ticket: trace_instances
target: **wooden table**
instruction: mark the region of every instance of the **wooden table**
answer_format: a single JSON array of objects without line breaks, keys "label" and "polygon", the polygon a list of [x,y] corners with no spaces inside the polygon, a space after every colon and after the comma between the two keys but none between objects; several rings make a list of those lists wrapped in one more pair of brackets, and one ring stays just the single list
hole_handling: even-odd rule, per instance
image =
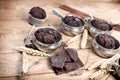
[{"label": "wooden table", "polygon": [[[29,22],[27,21],[28,17],[28,13],[31,8],[35,6],[39,6],[45,9],[47,13],[47,19],[42,26],[46,27],[50,27],[52,26],[59,30],[60,22],[60,18],[57,17],[51,13],[51,11],[53,8],[57,8],[59,5],[59,3],[68,5],[76,9],[83,11],[87,13],[90,13],[97,17],[112,21],[112,22],[117,23],[119,23],[120,21],[120,3],[111,1],[112,0],[103,0],[105,1],[97,0],[90,0],[92,1],[86,0],[87,1],[79,0],[63,0],[65,1],[57,0],[50,0],[52,1],[44,0],[0,0],[0,80],[16,80],[16,78],[15,76],[21,71],[22,59],[21,61],[22,54],[15,50],[15,47],[24,45],[24,41],[23,43],[24,38],[28,33],[30,29],[31,25],[27,23]],[[83,80],[87,80],[88,76],[91,72],[91,71],[84,70],[83,74],[78,76],[69,76],[75,72],[75,71],[57,76],[50,67],[46,58],[44,58],[36,56],[30,56],[29,54],[29,60],[28,64],[31,65],[35,61],[39,59],[40,59],[40,63],[31,67],[28,72],[28,74],[25,78],[25,80],[51,80],[49,79],[56,80],[78,80],[82,79]],[[88,45],[87,43],[87,49],[81,50],[80,48],[78,51],[79,58],[81,59],[84,64],[85,64],[87,58],[87,55],[89,55],[89,57],[86,65],[85,66],[85,68],[89,67],[92,64],[102,58],[98,56],[92,51],[91,41],[92,43],[92,39],[89,35]],[[77,41],[70,44],[69,47],[75,48],[79,48],[80,40],[79,38]],[[114,31],[113,31],[112,35],[116,37],[116,38],[120,40],[120,32]],[[66,41],[72,37],[70,37],[63,34],[63,41]],[[59,9],[63,15],[67,14],[69,13],[62,10]],[[36,27],[33,32],[37,29],[41,27]]]}]

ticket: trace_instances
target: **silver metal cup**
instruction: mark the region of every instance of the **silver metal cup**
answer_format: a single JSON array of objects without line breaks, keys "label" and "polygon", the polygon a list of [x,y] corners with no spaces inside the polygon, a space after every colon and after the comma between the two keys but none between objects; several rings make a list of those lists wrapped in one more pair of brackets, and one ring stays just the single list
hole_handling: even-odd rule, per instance
[{"label": "silver metal cup", "polygon": [[[61,28],[63,32],[64,33],[70,36],[73,36],[78,35],[84,31],[85,27],[85,22],[81,17],[81,20],[83,24],[83,25],[78,27],[70,26],[64,23],[63,18],[61,24]],[[78,17],[78,16],[77,15],[77,17]],[[80,18],[80,17],[79,16],[79,18]]]},{"label": "silver metal cup", "polygon": [[89,22],[89,25],[88,30],[91,36],[93,37],[97,34],[105,33],[110,34],[111,34],[113,29],[112,24],[111,26],[109,22],[108,23],[110,26],[110,29],[105,31],[100,30],[94,27],[91,22],[95,19],[91,19],[93,20],[89,20],[88,24]]},{"label": "silver metal cup", "polygon": [[119,53],[120,49],[120,47],[119,49],[120,45],[119,41],[112,36],[111,35],[107,34],[110,36],[113,38],[114,38],[115,42],[116,42],[115,47],[112,49],[108,49],[103,47],[96,42],[97,36],[100,34],[98,34],[96,35],[95,36],[92,44],[93,48],[93,49],[97,55],[98,55],[105,58],[111,57],[116,54]]},{"label": "silver metal cup", "polygon": [[59,31],[56,30],[52,28],[39,28],[42,29],[48,29],[56,31],[57,35],[57,39],[56,43],[50,44],[46,44],[41,42],[36,39],[35,34],[37,31],[35,31],[34,36],[33,42],[38,49],[45,52],[50,52],[55,50],[60,47],[62,41],[60,40],[62,40],[62,36]]},{"label": "silver metal cup", "polygon": [[[81,18],[82,17],[76,16],[80,18],[82,22],[83,24],[83,25],[78,27],[70,26],[64,23],[63,19],[66,17],[64,16],[59,12],[55,9],[53,9],[52,13],[59,17],[60,17],[62,22],[61,23],[61,28],[63,32],[64,33],[70,36],[74,36],[79,34],[83,32],[85,28],[85,23],[84,19]],[[71,16],[71,14],[67,15],[65,16]],[[72,15],[75,16],[77,15]]]},{"label": "silver metal cup", "polygon": [[40,19],[33,17],[30,13],[29,16],[28,22],[31,24],[36,26],[37,27],[41,26],[41,25],[46,19],[47,18],[43,19]]}]

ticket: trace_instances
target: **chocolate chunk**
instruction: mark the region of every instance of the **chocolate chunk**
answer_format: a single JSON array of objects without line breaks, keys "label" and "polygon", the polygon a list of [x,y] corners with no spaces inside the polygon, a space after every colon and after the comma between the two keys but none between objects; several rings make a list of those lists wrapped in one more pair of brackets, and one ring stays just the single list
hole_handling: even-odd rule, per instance
[{"label": "chocolate chunk", "polygon": [[65,53],[67,53],[65,49],[63,49],[59,52],[58,53],[57,55],[60,56],[66,57],[66,61],[71,62],[71,59],[69,55],[67,54]]},{"label": "chocolate chunk", "polygon": [[79,65],[79,67],[83,67],[84,65],[80,59],[79,59],[76,61]]},{"label": "chocolate chunk", "polygon": [[30,11],[29,13],[34,17],[39,19],[43,19],[46,18],[46,14],[45,10],[39,7],[33,7]]},{"label": "chocolate chunk", "polygon": [[104,20],[98,19],[93,19],[95,20],[91,21],[91,24],[96,28],[100,30],[107,31],[105,30],[110,30],[111,26],[112,25],[108,24],[109,23]]},{"label": "chocolate chunk", "polygon": [[68,72],[76,69],[79,68],[79,64],[75,62],[74,63],[70,63],[69,62],[65,63],[65,67],[64,65],[66,71]]},{"label": "chocolate chunk", "polygon": [[35,36],[37,40],[43,43],[48,44],[52,44],[59,41],[60,39],[61,38],[58,39],[59,36],[55,30],[47,28],[43,29],[40,29],[35,32]]},{"label": "chocolate chunk", "polygon": [[110,49],[115,48],[115,43],[116,45],[115,41],[116,40],[112,37],[106,34],[101,34],[97,36],[96,41],[98,44],[105,48]]},{"label": "chocolate chunk", "polygon": [[68,54],[71,58],[73,61],[77,61],[79,59],[78,56],[77,51],[76,50],[71,48],[67,48],[66,50]]},{"label": "chocolate chunk", "polygon": [[59,68],[63,68],[64,64],[66,58],[61,56],[55,56],[57,55],[53,56],[49,59],[51,59],[51,65],[54,67]]},{"label": "chocolate chunk", "polygon": [[64,23],[70,26],[77,27],[79,27],[83,25],[83,22],[81,18],[74,16],[65,16],[65,18],[63,20]]},{"label": "chocolate chunk", "polygon": [[50,61],[54,71],[56,74],[60,74],[68,72],[76,69],[84,66],[84,65],[78,57],[77,52],[75,49],[70,48],[64,49],[64,48],[61,50],[56,54],[50,58]]},{"label": "chocolate chunk", "polygon": [[54,72],[58,75],[64,73],[65,73],[65,72],[64,68],[57,68],[53,67]]}]

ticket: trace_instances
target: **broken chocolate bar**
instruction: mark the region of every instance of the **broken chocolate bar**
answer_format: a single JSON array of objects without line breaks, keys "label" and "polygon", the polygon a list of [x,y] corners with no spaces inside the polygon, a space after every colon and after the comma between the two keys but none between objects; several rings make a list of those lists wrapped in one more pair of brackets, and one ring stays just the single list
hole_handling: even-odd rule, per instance
[{"label": "broken chocolate bar", "polygon": [[64,73],[65,73],[65,72],[64,68],[59,68],[53,67],[54,72],[58,75]]},{"label": "broken chocolate bar", "polygon": [[61,74],[66,72],[70,72],[71,71],[79,68],[84,66],[84,65],[79,58],[76,50],[71,48],[64,49],[64,48],[55,55],[50,58],[51,66],[52,66],[55,73],[57,74]]},{"label": "broken chocolate bar", "polygon": [[57,55],[60,56],[66,57],[66,61],[69,62],[71,62],[71,59],[69,55],[67,54],[65,53],[67,53],[65,49],[63,49],[59,52],[58,53]]},{"label": "broken chocolate bar", "polygon": [[79,65],[79,67],[83,67],[84,65],[80,59],[79,59],[76,61]]},{"label": "broken chocolate bar", "polygon": [[67,48],[66,50],[69,55],[73,61],[77,61],[79,59],[78,56],[78,55],[76,50],[71,48]]},{"label": "broken chocolate bar", "polygon": [[66,65],[64,66],[66,71],[68,72],[69,71],[76,69],[80,67],[78,63],[76,62],[72,63],[68,62],[64,64]]},{"label": "broken chocolate bar", "polygon": [[51,63],[53,64],[50,64],[54,67],[59,68],[63,68],[64,64],[66,58],[65,57],[54,55],[56,56],[52,56],[51,59]]}]

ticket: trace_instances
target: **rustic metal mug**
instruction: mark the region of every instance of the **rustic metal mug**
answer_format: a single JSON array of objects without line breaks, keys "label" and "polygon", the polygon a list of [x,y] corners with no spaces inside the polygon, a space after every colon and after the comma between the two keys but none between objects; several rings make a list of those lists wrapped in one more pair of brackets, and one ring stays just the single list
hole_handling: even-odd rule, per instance
[{"label": "rustic metal mug", "polygon": [[113,28],[112,24],[111,26],[109,22],[106,22],[109,24],[110,28],[109,30],[103,31],[96,28],[92,25],[92,21],[95,19],[93,18],[88,21],[88,26],[89,24],[88,30],[91,36],[93,37],[97,34],[105,33],[110,34],[112,33]]},{"label": "rustic metal mug", "polygon": [[29,17],[28,22],[31,24],[36,26],[37,27],[41,26],[41,25],[46,19],[47,18],[41,19],[39,19],[34,17],[30,14],[28,15]]},{"label": "rustic metal mug", "polygon": [[33,42],[38,49],[45,52],[50,52],[55,50],[60,47],[60,46],[62,42],[61,39],[62,41],[62,36],[59,31],[56,30],[52,28],[39,28],[41,29],[45,29],[54,30],[56,32],[57,36],[56,42],[52,44],[46,44],[41,42],[37,40],[35,35],[38,30],[36,31],[35,31],[34,35]]},{"label": "rustic metal mug", "polygon": [[[61,28],[63,31],[63,33],[68,34],[66,35],[73,36],[78,35],[84,31],[85,27],[85,23],[84,19],[83,19],[80,17],[79,17],[81,20],[83,24],[83,25],[78,27],[70,26],[64,23],[63,19],[65,18],[61,13],[60,15],[60,11],[59,13],[56,9],[53,9],[52,13],[53,11],[53,15],[54,14],[61,18],[61,22],[62,20],[61,24]],[[65,15],[67,16],[71,15],[69,14],[70,15]],[[75,16],[75,15],[74,14],[74,16]],[[78,16],[77,15],[77,17],[78,17]]]},{"label": "rustic metal mug", "polygon": [[[119,41],[112,36],[108,34],[106,35],[108,35],[114,39],[116,43],[114,48],[112,49],[108,49],[103,47],[96,42],[97,37],[101,34],[96,34],[92,43],[93,49],[95,52],[97,54],[102,57],[106,58],[111,57],[116,54],[119,53],[120,49],[120,45]],[[102,32],[102,34],[103,34],[103,33]]]}]

